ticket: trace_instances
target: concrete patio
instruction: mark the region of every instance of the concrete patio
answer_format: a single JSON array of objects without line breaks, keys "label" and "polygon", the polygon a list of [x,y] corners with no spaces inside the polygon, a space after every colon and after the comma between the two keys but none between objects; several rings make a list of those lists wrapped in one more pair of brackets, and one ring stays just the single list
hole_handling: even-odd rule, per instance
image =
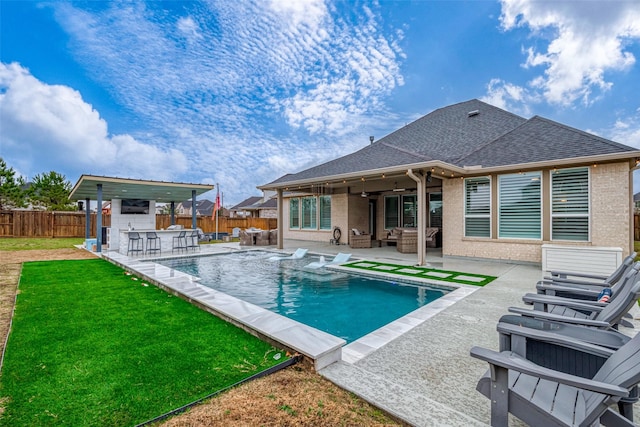
[{"label": "concrete patio", "polygon": [[[319,374],[413,426],[487,426],[490,419],[489,400],[475,390],[476,383],[487,369],[488,365],[469,356],[469,349],[475,345],[498,350],[498,336],[495,328],[499,318],[506,313],[509,306],[524,306],[521,297],[528,292],[535,292],[535,284],[543,275],[540,266],[454,258],[442,258],[439,250],[430,249],[426,252],[428,265],[435,268],[498,276],[496,280],[481,288],[356,362],[348,363],[344,359],[321,370]],[[415,254],[401,254],[393,247],[360,249],[324,244],[311,245],[307,242],[285,241],[285,250],[290,251],[302,245],[317,253],[351,252],[356,257],[414,265],[416,261]],[[637,329],[620,328],[631,336],[640,326],[637,305],[633,312]],[[511,426],[525,425],[513,417]],[[635,411],[636,424],[640,421],[639,412]]]},{"label": "concrete patio", "polygon": [[[319,369],[320,374],[344,389],[348,390],[411,425],[420,426],[485,426],[490,420],[489,400],[475,391],[476,382],[487,369],[487,364],[469,357],[469,349],[476,345],[493,349],[498,349],[498,336],[495,328],[499,318],[506,313],[509,306],[523,306],[521,295],[535,290],[535,283],[543,276],[540,266],[481,260],[442,258],[440,250],[428,249],[427,254],[428,266],[449,270],[497,276],[495,281],[445,305],[432,314],[420,318],[405,331],[370,347],[366,341],[358,340],[344,347],[341,360]],[[331,255],[341,252],[351,253],[353,257],[397,264],[416,265],[416,254],[401,254],[394,246],[368,249],[353,249],[347,246],[288,240],[284,242],[284,252],[291,253],[300,247],[308,248],[310,252]],[[237,243],[202,245],[202,253],[241,249]],[[630,335],[636,330],[620,328]],[[524,425],[514,418],[511,425]],[[638,308],[634,307],[634,319],[638,317]],[[636,328],[640,327],[638,320],[634,320]],[[640,420],[636,410],[636,423]]]}]

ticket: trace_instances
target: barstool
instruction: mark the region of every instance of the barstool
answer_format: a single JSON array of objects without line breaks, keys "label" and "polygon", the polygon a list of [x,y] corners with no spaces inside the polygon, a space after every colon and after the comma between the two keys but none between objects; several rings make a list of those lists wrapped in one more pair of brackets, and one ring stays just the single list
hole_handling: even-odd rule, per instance
[{"label": "barstool", "polygon": [[187,248],[186,231],[181,231],[178,235],[173,237],[172,246],[172,252],[175,250],[186,250]]},{"label": "barstool", "polygon": [[200,248],[199,245],[199,234],[197,230],[196,231],[192,231],[190,235],[187,237],[191,240],[189,240],[189,244],[187,245],[187,249],[193,249]]},{"label": "barstool", "polygon": [[156,232],[148,232],[146,233],[147,243],[147,248],[145,253],[150,253],[157,252],[161,253],[161,240],[157,234]]},{"label": "barstool", "polygon": [[143,239],[138,232],[129,232],[129,237],[127,255],[132,252],[135,253],[140,252],[144,252],[144,243]]}]

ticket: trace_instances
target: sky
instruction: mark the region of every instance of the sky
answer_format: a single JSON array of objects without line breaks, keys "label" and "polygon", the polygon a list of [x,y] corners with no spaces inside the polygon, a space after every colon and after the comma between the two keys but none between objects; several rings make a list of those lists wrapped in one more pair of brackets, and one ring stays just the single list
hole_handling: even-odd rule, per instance
[{"label": "sky", "polygon": [[[255,187],[357,150],[369,144],[369,135],[378,139],[438,108],[476,98],[527,118],[539,115],[640,149],[640,1],[567,1],[515,0],[487,1],[225,0],[195,1],[62,1],[0,0],[0,158],[27,180],[52,170],[62,174],[73,184],[84,174],[219,185],[225,207],[262,193]],[[640,177],[634,175],[634,191],[640,191]],[[214,201],[215,190],[202,196]]]}]

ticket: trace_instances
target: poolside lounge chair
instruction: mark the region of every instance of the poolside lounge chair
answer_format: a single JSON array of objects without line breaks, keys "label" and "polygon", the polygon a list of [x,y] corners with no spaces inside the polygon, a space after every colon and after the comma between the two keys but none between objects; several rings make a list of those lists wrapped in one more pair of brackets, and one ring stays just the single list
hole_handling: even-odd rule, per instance
[{"label": "poolside lounge chair", "polygon": [[[559,298],[542,295],[534,295],[546,299],[548,303],[556,305],[552,312],[524,309],[517,307],[509,307],[509,312],[515,313],[534,318],[595,327],[606,329],[618,327],[616,326],[623,321],[621,320],[637,302],[640,297],[640,281],[636,280],[632,280],[628,285],[629,289],[607,303],[601,304],[576,300]],[[636,273],[637,272],[633,271],[627,274],[629,275]]]},{"label": "poolside lounge chair", "polygon": [[[526,304],[534,304],[534,307],[539,310],[552,311],[554,301],[562,301],[566,299],[580,300],[586,303],[593,303],[597,302],[601,293],[605,290],[609,292],[610,296],[609,302],[614,299],[619,297],[625,293],[630,291],[630,289],[639,276],[640,266],[640,262],[636,262],[625,274],[624,278],[614,283],[611,287],[595,286],[572,287],[551,285],[537,286],[538,294],[527,293],[523,298]],[[553,294],[546,294],[540,290],[547,291],[551,291]]]},{"label": "poolside lounge chair", "polygon": [[491,426],[508,426],[508,413],[512,414],[531,426],[591,426],[600,423],[610,426],[635,426],[632,422],[611,409],[610,406],[629,394],[629,389],[640,382],[640,364],[636,363],[640,356],[640,335],[636,335],[633,339],[611,355],[592,378],[583,378],[542,367],[510,351],[497,352],[475,346],[470,350],[471,356],[489,362],[490,368],[478,383],[476,389],[491,400]]},{"label": "poolside lounge chair", "polygon": [[299,248],[290,256],[273,256],[267,259],[270,261],[274,261],[291,260],[300,259],[304,257],[308,251],[308,249]]},{"label": "poolside lounge chair", "polygon": [[305,268],[318,269],[330,265],[334,265],[341,264],[347,262],[350,258],[352,254],[338,253],[332,261],[325,261],[323,256],[319,261],[313,262],[305,266]]},{"label": "poolside lounge chair", "polygon": [[[627,273],[633,268],[635,258],[637,254],[633,251],[610,276],[602,276],[578,273],[558,272],[552,272],[552,276],[539,281],[536,286],[538,293],[550,295],[567,296],[571,295],[573,289],[585,289],[599,292],[605,287],[613,287],[622,280]],[[569,296],[575,298],[580,296]]]},{"label": "poolside lounge chair", "polygon": [[637,262],[622,280],[613,287],[608,289],[612,293],[608,302],[599,302],[598,298],[599,292],[587,290],[574,290],[574,292],[579,294],[581,299],[570,298],[528,293],[523,296],[523,301],[528,304],[533,304],[535,309],[557,314],[566,315],[567,307],[571,310],[585,311],[583,305],[587,305],[601,309],[619,299],[623,299],[629,295],[632,291],[633,287],[638,280],[640,267],[640,262]]}]

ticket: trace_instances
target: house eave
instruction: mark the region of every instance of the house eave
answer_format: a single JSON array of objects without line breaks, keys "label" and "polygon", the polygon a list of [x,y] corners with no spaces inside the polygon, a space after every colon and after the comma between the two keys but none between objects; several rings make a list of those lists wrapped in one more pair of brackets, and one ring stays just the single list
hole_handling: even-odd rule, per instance
[{"label": "house eave", "polygon": [[606,163],[610,163],[620,161],[635,161],[634,169],[638,168],[640,163],[640,150],[619,153],[615,153],[592,156],[587,156],[549,160],[534,162],[528,162],[490,167],[482,167],[481,165],[465,166],[462,173],[464,175],[471,175],[506,172],[525,170],[546,169],[561,167]]},{"label": "house eave", "polygon": [[618,161],[636,161],[634,169],[640,167],[640,150],[614,153],[592,156],[587,156],[549,160],[534,162],[526,162],[499,166],[485,167],[481,165],[469,165],[461,167],[441,161],[430,161],[347,173],[295,180],[259,186],[257,188],[261,190],[271,190],[286,189],[323,183],[351,182],[362,179],[378,178],[383,176],[389,177],[405,175],[408,169],[415,171],[437,169],[440,173],[434,176],[445,178],[456,177],[524,170],[543,169],[576,165],[607,163]]}]

